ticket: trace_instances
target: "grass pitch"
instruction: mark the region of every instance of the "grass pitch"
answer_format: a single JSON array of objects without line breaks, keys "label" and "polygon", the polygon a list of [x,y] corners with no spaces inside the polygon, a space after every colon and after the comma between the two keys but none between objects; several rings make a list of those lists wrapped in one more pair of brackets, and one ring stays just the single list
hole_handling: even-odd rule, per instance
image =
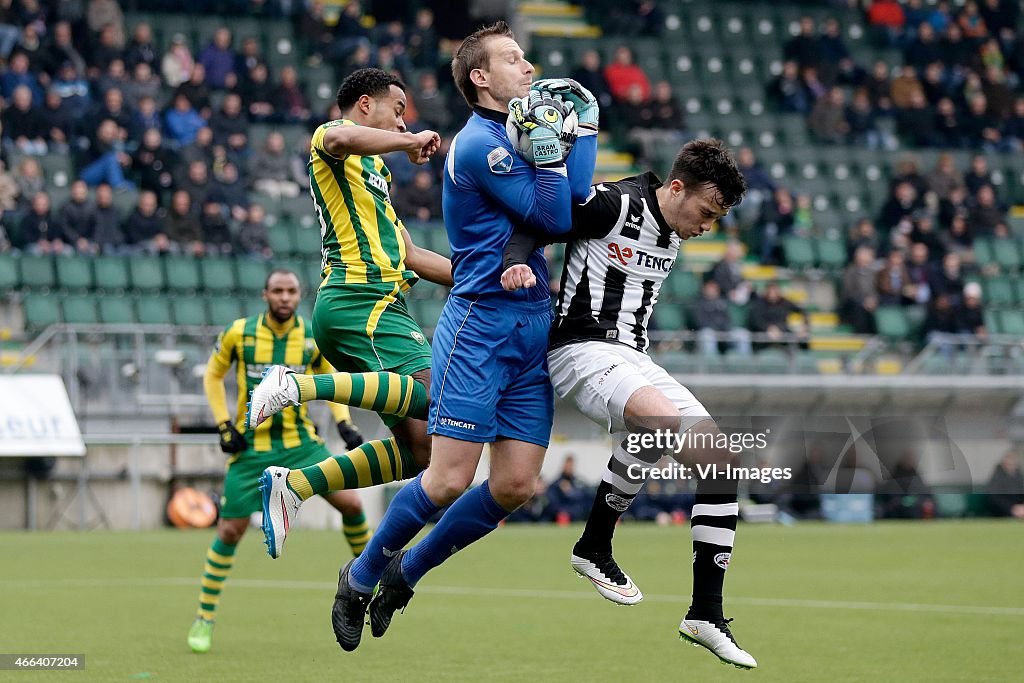
[{"label": "grass pitch", "polygon": [[375,681],[430,682],[664,681],[859,682],[1020,681],[1024,672],[1024,526],[1010,521],[943,522],[841,526],[807,523],[788,528],[741,524],[726,584],[726,609],[739,643],[759,660],[759,669],[747,672],[720,665],[716,657],[677,640],[677,625],[688,603],[691,552],[688,528],[626,524],[617,531],[616,555],[647,595],[638,607],[617,607],[603,600],[568,568],[568,555],[579,528],[509,526],[461,553],[426,578],[405,614],[397,615],[385,639],[372,640],[367,627],[360,650],[346,655],[334,642],[329,618],[339,564],[349,556],[340,533],[299,531],[289,538],[286,556],[274,562],[265,556],[259,530],[249,530],[221,599],[213,650],[207,655],[191,655],[184,640],[196,608],[199,577],[212,532],[78,533],[0,533],[0,652],[86,653],[85,672],[0,672],[1,681]]}]

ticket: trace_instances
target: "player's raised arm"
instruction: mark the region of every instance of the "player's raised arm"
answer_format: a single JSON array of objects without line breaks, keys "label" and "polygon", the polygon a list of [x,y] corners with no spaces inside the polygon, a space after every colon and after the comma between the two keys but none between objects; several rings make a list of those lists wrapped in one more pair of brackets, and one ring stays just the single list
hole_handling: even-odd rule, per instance
[{"label": "player's raised arm", "polygon": [[344,125],[336,125],[325,129],[320,147],[330,155],[338,159],[343,159],[349,155],[368,156],[383,154],[397,151],[406,152],[414,163],[424,164],[440,146],[440,137],[436,132],[427,130],[419,133],[397,132],[378,129],[364,126]]},{"label": "player's raised arm", "polygon": [[452,275],[452,265],[450,259],[430,250],[417,246],[412,240],[407,230],[403,226],[402,233],[406,251],[405,264],[421,278],[439,285],[450,287],[454,286],[454,281]]},{"label": "player's raised arm", "polygon": [[597,150],[597,134],[599,130],[599,105],[593,94],[574,79],[560,78],[551,78],[534,82],[531,88],[555,95],[572,104],[578,117],[577,139],[565,159],[573,203],[583,203],[589,194],[596,162]]}]

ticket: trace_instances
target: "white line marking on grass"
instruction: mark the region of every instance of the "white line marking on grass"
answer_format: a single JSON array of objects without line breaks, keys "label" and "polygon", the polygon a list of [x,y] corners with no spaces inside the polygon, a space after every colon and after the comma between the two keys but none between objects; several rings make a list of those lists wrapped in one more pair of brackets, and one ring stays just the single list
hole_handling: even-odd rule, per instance
[{"label": "white line marking on grass", "polygon": [[[782,598],[729,597],[729,603],[753,606],[852,610],[920,612],[1024,617],[1024,607],[1010,607],[916,603],[895,603]],[[92,587],[105,588],[173,586],[193,586],[199,583],[195,577],[154,577],[117,579],[108,578],[50,579],[0,579],[0,587],[19,588]],[[423,586],[417,591],[424,594],[453,595],[488,597],[582,600],[599,600],[592,592],[517,588],[441,586]],[[240,588],[306,590],[334,590],[337,584],[333,582],[231,578],[230,586]],[[644,601],[689,604],[688,596],[647,594]]]}]

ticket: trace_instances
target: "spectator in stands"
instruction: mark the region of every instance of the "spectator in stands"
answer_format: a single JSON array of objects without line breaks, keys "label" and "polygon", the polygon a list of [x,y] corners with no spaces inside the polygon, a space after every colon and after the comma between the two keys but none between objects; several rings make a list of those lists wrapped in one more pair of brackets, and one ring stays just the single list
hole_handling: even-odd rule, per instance
[{"label": "spectator in stands", "polygon": [[362,3],[358,0],[351,0],[343,9],[334,29],[334,42],[325,54],[328,59],[336,60],[350,54],[360,48],[370,49],[370,31],[364,26],[363,21]]},{"label": "spectator in stands", "polygon": [[572,77],[579,82],[593,94],[603,109],[612,106],[612,99],[611,92],[601,66],[601,57],[597,50],[587,49],[581,56],[579,64],[572,73]]},{"label": "spectator in stands", "polygon": [[406,44],[408,56],[415,68],[432,68],[438,64],[439,45],[437,35],[434,29],[434,14],[432,10],[422,6],[416,12],[413,26],[407,32]]},{"label": "spectator in stands", "polygon": [[659,81],[654,88],[653,96],[648,106],[650,112],[649,127],[680,134],[686,129],[683,110],[672,88],[671,84],[667,81]]},{"label": "spectator in stands", "polygon": [[89,148],[83,152],[82,168],[78,176],[91,186],[107,183],[116,189],[124,189],[134,187],[133,183],[125,178],[123,169],[131,165],[131,156],[124,152],[124,143],[127,133],[110,119],[104,119],[98,126],[95,137],[91,142]]},{"label": "spectator in stands", "polygon": [[32,94],[33,105],[41,104],[43,97],[43,89],[36,75],[30,69],[28,56],[22,52],[15,52],[11,56],[6,69],[0,76],[0,96],[5,100],[9,100],[18,86],[27,86]]},{"label": "spectator in stands", "polygon": [[200,257],[204,255],[205,249],[202,231],[198,217],[194,212],[191,198],[186,190],[176,190],[172,196],[170,209],[165,219],[166,233],[170,241],[175,245],[172,249],[194,256]]},{"label": "spectator in stands", "polygon": [[252,71],[256,66],[261,65],[266,66],[266,63],[261,53],[260,43],[255,36],[248,36],[243,39],[241,50],[236,54],[235,61],[235,72],[238,82],[236,87],[244,85],[249,79]]},{"label": "spectator in stands", "polygon": [[914,215],[913,228],[909,235],[910,242],[914,245],[920,244],[926,248],[931,260],[938,263],[946,251],[941,237],[935,227],[935,220],[931,212],[921,211]]},{"label": "spectator in stands", "polygon": [[952,99],[948,97],[942,97],[936,105],[935,122],[934,127],[936,136],[935,140],[937,146],[949,148],[958,148],[964,145],[964,136],[959,115]]},{"label": "spectator in stands", "polygon": [[71,25],[66,21],[58,21],[53,27],[52,35],[46,49],[45,63],[44,68],[47,74],[52,77],[56,76],[61,66],[66,62],[70,62],[79,73],[84,73],[87,65],[82,55],[73,44]]},{"label": "spectator in stands", "polygon": [[852,59],[844,40],[839,22],[835,17],[830,17],[825,20],[823,30],[817,41],[817,47],[819,58],[817,66],[825,82],[831,84],[837,83],[848,76]]},{"label": "spectator in stands", "polygon": [[976,282],[968,282],[963,289],[963,300],[956,317],[959,327],[958,332],[967,335],[971,335],[978,340],[984,342],[988,337],[988,332],[984,320],[984,310],[982,304],[982,292],[981,285]]},{"label": "spectator in stands", "polygon": [[953,345],[944,340],[945,335],[952,335],[958,333],[958,324],[956,319],[957,311],[947,294],[939,294],[932,297],[922,328],[922,337],[926,343],[936,346],[941,354],[947,358],[952,356],[954,349]]},{"label": "spectator in stands", "polygon": [[86,73],[95,78],[104,72],[109,71],[114,62],[120,62],[122,72],[124,68],[122,57],[123,51],[123,30],[121,44],[118,43],[118,32],[115,26],[108,24],[99,33],[98,39],[94,42],[89,53],[88,65]]},{"label": "spectator in stands", "polygon": [[35,158],[29,157],[25,157],[19,162],[15,176],[19,191],[22,203],[26,204],[39,193],[44,192],[46,187],[46,180],[43,175],[41,166]]},{"label": "spectator in stands", "polygon": [[260,204],[253,204],[247,212],[246,218],[240,225],[237,238],[237,248],[238,252],[248,257],[263,260],[267,260],[273,257],[273,252],[270,246],[265,217],[265,210]]},{"label": "spectator in stands", "polygon": [[987,500],[990,512],[993,516],[1002,517],[1012,517],[1016,519],[1024,519],[1024,476],[1021,471],[1020,460],[1016,451],[1011,449],[1003,457],[996,466],[986,486]]},{"label": "spectator in stands", "polygon": [[234,88],[238,80],[235,70],[236,64],[236,53],[231,49],[232,37],[230,30],[224,26],[215,30],[211,42],[203,49],[198,58],[198,62],[203,65],[206,75],[206,84],[215,89],[229,89]]},{"label": "spectator in stands", "polygon": [[951,220],[948,231],[940,234],[945,252],[955,252],[962,255],[966,253],[973,254],[972,250],[973,246],[973,236],[970,231],[965,214],[957,214]]},{"label": "spectator in stands", "polygon": [[1024,151],[1024,97],[1019,97],[1014,100],[1013,112],[1003,126],[1002,135],[1005,146],[1010,151],[1019,153]]},{"label": "spectator in stands", "polygon": [[969,40],[981,40],[988,36],[988,29],[983,18],[980,13],[976,2],[972,0],[967,0],[959,14],[957,15],[956,20],[962,31],[965,38]]},{"label": "spectator in stands", "polygon": [[873,314],[878,305],[878,293],[876,287],[876,269],[874,265],[875,251],[867,246],[860,246],[855,250],[853,261],[844,272],[840,297],[839,313],[841,318],[852,327],[854,332],[860,334],[872,334],[875,330]]},{"label": "spectator in stands", "polygon": [[210,185],[209,168],[203,161],[195,160],[188,164],[185,175],[176,185],[176,189],[184,191],[189,195],[191,207],[202,207],[212,189]]},{"label": "spectator in stands", "polygon": [[929,282],[929,286],[933,297],[943,295],[948,297],[952,306],[959,306],[962,292],[964,288],[964,283],[961,272],[961,258],[956,252],[949,252],[943,259],[941,268],[934,272]]},{"label": "spectator in stands", "polygon": [[158,68],[158,58],[150,24],[146,22],[140,22],[134,26],[132,38],[126,48],[124,58],[127,69],[134,72],[136,67],[140,64],[145,64],[150,67],[151,74]]},{"label": "spectator in stands", "polygon": [[167,235],[163,212],[159,209],[157,193],[144,189],[139,195],[136,207],[123,223],[122,228],[129,249],[133,252],[139,252],[151,254],[165,254],[171,251],[171,243]]},{"label": "spectator in stands", "polygon": [[575,475],[575,463],[574,456],[567,455],[563,463],[563,468],[558,478],[552,482],[548,488],[547,495],[551,510],[557,521],[578,521],[586,519],[589,512],[590,497]]},{"label": "spectator in stands", "polygon": [[123,94],[130,108],[138,108],[140,101],[147,97],[157,102],[162,98],[162,88],[159,76],[153,73],[150,65],[146,62],[138,62],[132,72],[132,78],[125,86]]},{"label": "spectator in stands", "polygon": [[202,210],[200,218],[200,226],[206,254],[211,255],[229,255],[233,249],[233,240],[230,227],[224,206],[209,197],[202,205]]},{"label": "spectator in stands", "polygon": [[821,45],[817,36],[814,18],[808,15],[800,16],[798,34],[788,40],[783,47],[783,59],[796,62],[799,67],[810,66],[818,66],[822,56],[819,49]]},{"label": "spectator in stands", "polygon": [[197,62],[193,66],[189,80],[179,85],[174,92],[175,100],[178,95],[185,95],[192,107],[205,118],[209,118],[211,106],[210,89],[207,83],[205,68],[202,64]]},{"label": "spectator in stands", "polygon": [[311,113],[309,103],[298,82],[298,77],[295,68],[291,66],[284,66],[280,72],[280,81],[275,91],[273,103],[276,111],[286,123],[304,123],[309,120]]},{"label": "spectator in stands", "polygon": [[897,229],[908,233],[912,227],[912,219],[914,212],[921,208],[922,203],[911,181],[903,180],[896,184],[889,199],[882,208],[877,221],[882,230],[887,234],[892,231]]},{"label": "spectator in stands", "polygon": [[919,72],[923,72],[928,65],[941,61],[942,53],[932,25],[926,21],[918,26],[916,37],[904,48],[904,62]]},{"label": "spectator in stands", "polygon": [[986,155],[982,154],[975,154],[971,159],[969,171],[964,175],[964,180],[968,194],[972,197],[976,195],[982,186],[992,186],[993,182]]},{"label": "spectator in stands", "polygon": [[103,102],[96,107],[90,116],[90,127],[97,128],[105,120],[110,120],[124,133],[123,140],[127,141],[134,133],[135,118],[132,111],[125,106],[122,91],[118,88],[110,88],[103,96]]},{"label": "spectator in stands", "polygon": [[947,26],[943,35],[939,42],[944,64],[949,72],[962,73],[964,66],[972,61],[974,52],[972,44],[965,40],[958,24],[950,22]]},{"label": "spectator in stands", "polygon": [[631,86],[636,85],[640,87],[642,99],[646,101],[650,96],[651,86],[647,76],[641,68],[635,64],[632,50],[627,45],[621,45],[615,49],[612,63],[605,67],[604,75],[614,100],[622,102],[627,100]]},{"label": "spectator in stands", "polygon": [[891,95],[892,85],[888,65],[884,60],[879,60],[874,63],[870,74],[865,81],[865,85],[871,100],[872,105],[875,109],[877,114],[882,114],[891,111],[892,107]]},{"label": "spectator in stands", "polygon": [[[693,310],[693,321],[697,331],[696,339],[698,348],[703,355],[716,355],[730,346],[737,353],[748,355],[752,352],[750,334],[747,329],[733,325],[728,308],[728,301],[722,297],[718,283],[713,279],[706,279],[703,284],[701,294]],[[720,335],[729,341],[718,341]]]},{"label": "spectator in stands", "polygon": [[858,88],[854,93],[845,111],[845,119],[848,131],[847,142],[851,145],[865,147],[869,149],[894,148],[893,140],[887,145],[883,144],[883,134],[877,126],[877,118],[869,97],[868,92],[865,88]]},{"label": "spectator in stands", "polygon": [[875,29],[877,37],[883,42],[890,45],[896,45],[901,37],[906,20],[902,6],[895,0],[874,0],[869,7],[867,14],[868,23]]},{"label": "spectator in stands", "polygon": [[81,77],[70,62],[66,62],[61,68],[57,78],[53,81],[51,89],[58,93],[63,102],[63,106],[71,116],[77,118],[83,116],[91,107],[90,89],[87,81]]},{"label": "spectator in stands", "polygon": [[47,153],[46,132],[39,109],[33,107],[31,90],[28,86],[22,85],[15,88],[11,103],[0,117],[3,135],[3,144],[9,148],[13,145],[21,154],[42,155]]},{"label": "spectator in stands", "polygon": [[256,122],[264,122],[273,120],[276,114],[274,103],[274,86],[269,80],[268,68],[265,64],[259,63],[250,71],[249,75],[239,87],[238,92],[246,107],[249,120]]},{"label": "spectator in stands", "polygon": [[760,209],[763,202],[770,199],[775,190],[775,184],[768,173],[759,165],[751,147],[741,147],[737,154],[737,166],[744,178],[748,189],[744,198],[733,210],[741,230],[749,229],[760,215]]},{"label": "spectator in stands", "polygon": [[207,122],[197,111],[190,102],[187,96],[183,94],[177,94],[173,101],[173,108],[165,114],[165,125],[171,140],[178,145],[183,147],[192,143],[200,130],[207,127]]},{"label": "spectator in stands", "polygon": [[801,77],[804,87],[808,94],[812,109],[814,104],[819,100],[827,96],[828,89],[820,77],[817,68],[809,66],[801,69]]},{"label": "spectator in stands", "polygon": [[188,81],[191,77],[195,62],[187,45],[185,36],[181,33],[173,35],[171,43],[161,61],[161,71],[164,82],[168,87],[174,89]]},{"label": "spectator in stands", "polygon": [[105,254],[120,254],[125,253],[125,238],[121,228],[121,219],[118,211],[113,202],[113,192],[111,186],[105,183],[99,185],[96,189],[95,211],[96,217],[96,227],[93,239],[99,246],[101,252]]},{"label": "spectator in stands", "polygon": [[157,108],[156,100],[151,97],[145,96],[140,99],[135,112],[133,128],[136,131],[135,138],[141,137],[147,131],[153,129],[158,130],[162,130],[163,126],[163,119]]},{"label": "spectator in stands", "polygon": [[65,106],[59,94],[54,88],[47,91],[43,106],[38,112],[39,124],[43,131],[48,149],[51,153],[67,154],[69,149],[69,141],[72,129],[75,122],[72,114]]},{"label": "spectator in stands", "polygon": [[163,137],[158,129],[149,129],[143,134],[142,143],[132,156],[132,171],[138,179],[141,189],[150,191],[159,194],[170,190],[173,184],[173,170],[178,164],[177,154],[168,147],[163,145]]},{"label": "spectator in stands", "polygon": [[817,100],[808,118],[808,126],[818,142],[829,144],[840,144],[846,141],[850,128],[846,118],[846,110],[845,93],[841,87],[836,86],[831,88],[826,96]]},{"label": "spectator in stands", "polygon": [[42,191],[31,197],[30,210],[21,220],[17,231],[9,237],[12,247],[34,255],[64,255],[73,253],[73,248],[67,244],[61,231],[59,223],[52,216],[49,196],[46,192]]},{"label": "spectator in stands", "polygon": [[436,184],[433,176],[429,171],[420,169],[416,171],[411,185],[400,187],[394,197],[397,212],[408,219],[414,219],[420,221],[440,220],[441,216],[441,194]]},{"label": "spectator in stands", "polygon": [[227,161],[214,173],[215,181],[208,196],[208,202],[211,197],[222,205],[233,220],[240,222],[246,219],[250,203],[249,197],[245,183],[241,177],[238,167],[232,161]]},{"label": "spectator in stands", "polygon": [[[762,294],[752,299],[748,312],[747,326],[750,331],[767,335],[771,342],[759,342],[756,347],[762,349],[774,343],[785,343],[785,337],[794,336],[801,345],[805,347],[809,336],[809,321],[803,309],[782,296],[781,289],[777,282],[770,281]],[[799,314],[804,321],[794,329],[790,327],[788,320],[791,314]]]},{"label": "spectator in stands", "polygon": [[1008,235],[1005,210],[998,202],[992,186],[987,184],[980,186],[974,199],[969,202],[969,213],[967,219],[973,235],[1004,237]]},{"label": "spectator in stands", "polygon": [[445,131],[449,129],[452,124],[453,118],[450,105],[445,95],[438,87],[436,75],[431,72],[422,72],[418,79],[418,88],[416,94],[416,105],[419,112],[421,126],[429,129]]},{"label": "spectator in stands", "polygon": [[795,61],[786,61],[783,65],[783,71],[769,85],[766,91],[766,95],[780,111],[803,114],[808,114],[811,109],[812,101],[803,82],[800,77],[799,66]]},{"label": "spectator in stands", "polygon": [[248,144],[248,131],[249,123],[242,108],[242,101],[237,93],[228,93],[223,99],[221,106],[210,118],[210,127],[213,133],[213,140],[215,145],[222,145],[234,149],[245,148]]},{"label": "spectator in stands", "polygon": [[298,32],[307,40],[310,57],[322,61],[325,51],[329,49],[334,39],[333,31],[327,23],[324,13],[324,3],[320,0],[312,0],[306,4],[305,11],[298,19]]},{"label": "spectator in stands", "polygon": [[888,252],[884,265],[878,272],[876,278],[876,287],[879,305],[886,306],[902,305],[912,303],[917,289],[911,282],[905,263],[905,253],[899,249],[893,249]]},{"label": "spectator in stands", "polygon": [[30,24],[23,27],[18,41],[17,50],[27,55],[29,59],[30,69],[37,74],[40,81],[44,86],[48,84],[49,74],[45,71],[48,54],[35,26]]},{"label": "spectator in stands", "polygon": [[16,45],[19,36],[18,19],[16,16],[16,8],[12,6],[14,0],[0,0],[0,58],[7,59]]},{"label": "spectator in stands", "polygon": [[951,93],[946,77],[944,66],[940,60],[936,60],[926,65],[923,70],[923,74],[921,78],[921,84],[927,101],[932,108],[936,107],[938,102],[944,97],[948,97]]},{"label": "spectator in stands", "polygon": [[964,176],[956,167],[955,160],[952,154],[948,152],[943,152],[938,156],[935,166],[926,179],[928,190],[935,193],[940,198],[949,194],[955,188],[964,186]]},{"label": "spectator in stands", "polygon": [[783,238],[792,233],[795,220],[795,204],[791,193],[788,188],[780,186],[776,190],[771,200],[763,203],[761,209],[761,214],[757,228],[757,241],[760,253],[760,261],[763,265],[778,264],[782,262],[780,250]]},{"label": "spectator in stands", "polygon": [[745,305],[749,299],[751,289],[749,283],[743,278],[741,260],[743,253],[743,247],[737,240],[731,240],[726,246],[722,260],[718,261],[710,270],[708,277],[717,283],[721,294],[737,305]]},{"label": "spectator in stands", "polygon": [[17,182],[11,173],[7,170],[6,163],[0,158],[0,218],[3,218],[3,212],[9,212],[15,209],[18,205],[18,199],[20,190]]},{"label": "spectator in stands", "polygon": [[933,268],[929,247],[924,242],[914,242],[911,247],[909,261],[906,267],[908,278],[908,292],[911,303],[920,304],[927,304],[931,297],[929,282]]},{"label": "spectator in stands", "polygon": [[923,98],[923,87],[915,72],[914,68],[908,65],[905,65],[900,68],[898,76],[891,81],[890,92],[890,98],[893,107],[899,110],[911,107],[912,98],[915,93],[920,93]]},{"label": "spectator in stands", "polygon": [[99,251],[99,247],[95,240],[97,219],[96,209],[89,200],[88,187],[84,181],[78,180],[71,184],[69,200],[57,211],[56,221],[60,227],[60,232],[67,241],[80,255],[96,255]]},{"label": "spectator in stands", "polygon": [[100,33],[109,26],[113,33],[113,43],[119,50],[125,46],[124,17],[118,0],[89,0],[86,12],[86,21],[89,29],[93,34]]},{"label": "spectator in stands", "polygon": [[902,139],[912,147],[934,146],[938,141],[938,136],[935,129],[935,117],[925,97],[923,90],[917,89],[911,93],[908,106],[897,110],[896,116],[897,122],[897,130]]},{"label": "spectator in stands", "polygon": [[876,502],[879,506],[882,516],[886,518],[911,519],[932,518],[935,506],[930,489],[924,482],[918,471],[919,454],[909,447],[891,469],[883,472],[883,480],[876,492]]},{"label": "spectator in stands", "polygon": [[300,188],[291,178],[289,159],[290,155],[286,149],[283,135],[276,131],[269,134],[262,148],[254,152],[249,160],[249,175],[253,182],[253,186],[256,191],[276,199],[283,197],[297,197],[300,192]]},{"label": "spectator in stands", "polygon": [[986,95],[979,92],[969,97],[967,114],[960,123],[960,129],[968,145],[973,148],[980,148],[988,152],[998,151],[1002,139],[999,121],[989,115]]}]

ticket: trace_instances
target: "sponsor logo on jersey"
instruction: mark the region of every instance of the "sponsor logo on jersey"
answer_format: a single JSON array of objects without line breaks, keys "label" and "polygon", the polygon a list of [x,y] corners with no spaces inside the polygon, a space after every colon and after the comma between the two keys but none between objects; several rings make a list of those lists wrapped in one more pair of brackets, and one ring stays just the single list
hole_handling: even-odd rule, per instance
[{"label": "sponsor logo on jersey", "polygon": [[388,202],[390,202],[389,191],[386,181],[381,176],[374,174],[367,174],[366,176],[368,184],[371,185],[381,193]]},{"label": "sponsor logo on jersey", "polygon": [[628,220],[624,222],[624,227],[637,231],[640,230],[643,223],[643,214],[636,215],[628,214]]},{"label": "sponsor logo on jersey", "polygon": [[460,420],[456,420],[445,417],[441,417],[439,420],[440,424],[444,426],[473,431],[477,428],[476,424]]},{"label": "sponsor logo on jersey", "polygon": [[608,368],[602,374],[598,380],[597,384],[601,385],[609,375],[613,372],[616,367],[618,367],[619,363],[615,363]]},{"label": "sponsor logo on jersey", "polygon": [[635,250],[629,246],[624,248],[612,241],[608,246],[608,258],[619,263],[624,266],[634,264],[640,267],[669,272],[674,265],[675,257],[660,257],[639,249]]},{"label": "sponsor logo on jersey", "polygon": [[487,156],[488,165],[492,172],[498,174],[504,174],[510,172],[513,164],[513,160],[510,154],[506,149],[500,147],[492,150]]},{"label": "sponsor logo on jersey", "polygon": [[623,265],[629,265],[634,253],[631,247],[621,248],[618,244],[611,242],[608,246],[609,252],[608,257],[610,260],[617,261]]},{"label": "sponsor logo on jersey", "polygon": [[606,504],[612,509],[618,512],[623,512],[628,509],[631,502],[631,499],[612,493],[608,493],[605,497]]},{"label": "sponsor logo on jersey", "polygon": [[715,555],[714,560],[715,564],[724,570],[727,569],[730,562],[731,557],[731,553],[719,553]]}]

